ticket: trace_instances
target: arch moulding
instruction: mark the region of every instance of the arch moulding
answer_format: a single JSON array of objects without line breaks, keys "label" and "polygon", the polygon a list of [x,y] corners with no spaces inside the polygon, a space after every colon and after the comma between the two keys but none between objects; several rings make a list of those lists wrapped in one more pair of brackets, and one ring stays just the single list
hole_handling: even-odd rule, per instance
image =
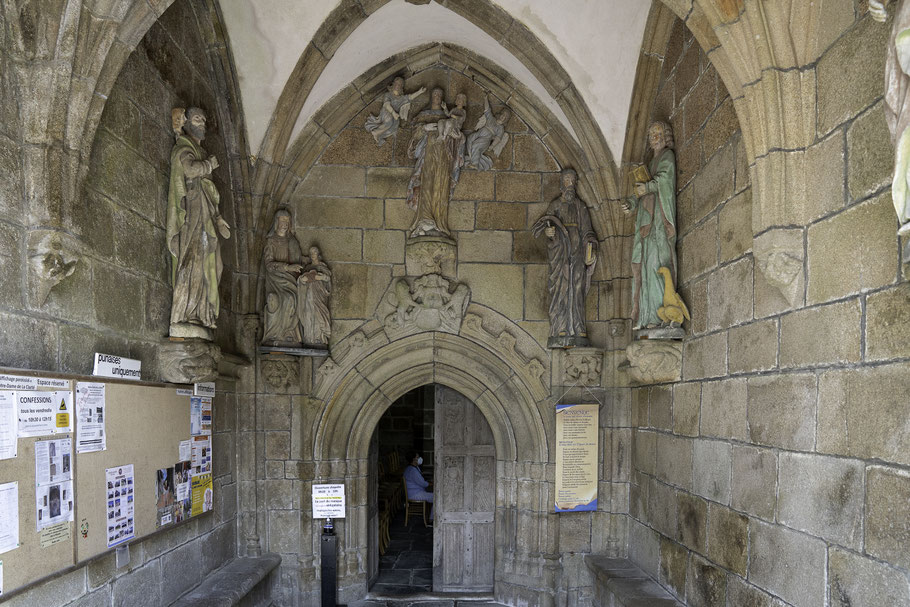
[{"label": "arch moulding", "polygon": [[507,318],[487,307],[471,303],[457,334],[435,331],[421,332],[390,341],[379,321],[369,321],[339,343],[317,372],[313,397],[322,402],[324,412],[317,425],[313,454],[316,461],[344,460],[349,461],[366,459],[372,434],[381,416],[393,402],[408,391],[427,384],[438,383],[456,390],[471,400],[482,411],[493,431],[498,461],[548,463],[551,456],[549,441],[554,429],[549,410],[549,358],[541,346],[529,335]]}]

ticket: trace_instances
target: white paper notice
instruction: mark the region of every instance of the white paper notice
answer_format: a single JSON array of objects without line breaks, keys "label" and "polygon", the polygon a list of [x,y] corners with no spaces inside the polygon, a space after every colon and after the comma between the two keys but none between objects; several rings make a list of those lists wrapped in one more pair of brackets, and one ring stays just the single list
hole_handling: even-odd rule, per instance
[{"label": "white paper notice", "polygon": [[212,461],[211,436],[207,435],[193,437],[191,452],[191,465],[194,474],[213,471],[211,467]]},{"label": "white paper notice", "polygon": [[72,442],[70,438],[45,441],[39,441],[35,443],[36,486],[42,486],[72,479],[71,465],[72,461]]},{"label": "white paper notice", "polygon": [[18,417],[18,412],[16,404],[15,393],[11,391],[0,391],[0,459],[5,459],[17,457]]},{"label": "white paper notice", "polygon": [[112,547],[134,538],[135,534],[134,525],[134,484],[133,465],[125,465],[106,469],[107,495],[107,546]]},{"label": "white paper notice", "polygon": [[0,485],[0,554],[19,547],[19,518],[18,495],[18,482],[13,482]]},{"label": "white paper notice", "polygon": [[202,434],[202,397],[194,396],[190,400],[190,407],[191,435],[196,436]]},{"label": "white paper notice", "polygon": [[21,391],[16,393],[16,397],[18,417],[18,437],[30,437],[61,433],[70,433],[72,429],[72,393],[68,391]]},{"label": "white paper notice", "polygon": [[184,441],[180,441],[179,445],[178,456],[178,461],[189,461],[191,458],[191,448],[192,440],[186,440]]},{"label": "white paper notice", "polygon": [[74,520],[74,502],[72,480],[58,483],[36,487],[36,526],[38,531],[61,522]]},{"label": "white paper notice", "polygon": [[3,561],[0,561],[0,596],[2,596],[3,592]]},{"label": "white paper notice", "polygon": [[69,387],[69,380],[64,379],[20,376],[16,376],[0,374],[0,390],[34,390],[38,388],[54,388],[65,389]]},{"label": "white paper notice", "polygon": [[76,449],[77,453],[100,451],[106,450],[105,416],[105,383],[79,382],[76,385],[76,418],[77,422],[76,433]]}]

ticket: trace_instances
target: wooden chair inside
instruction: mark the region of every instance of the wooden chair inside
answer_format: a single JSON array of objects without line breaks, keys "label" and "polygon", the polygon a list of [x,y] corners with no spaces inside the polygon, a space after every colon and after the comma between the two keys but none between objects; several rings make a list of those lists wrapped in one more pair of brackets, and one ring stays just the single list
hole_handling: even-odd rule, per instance
[{"label": "wooden chair inside", "polygon": [[408,495],[406,482],[403,475],[402,478],[402,483],[406,499],[405,524],[407,527],[409,515],[417,515],[419,511],[423,518],[424,527],[427,527],[426,512],[426,501],[411,500]]}]

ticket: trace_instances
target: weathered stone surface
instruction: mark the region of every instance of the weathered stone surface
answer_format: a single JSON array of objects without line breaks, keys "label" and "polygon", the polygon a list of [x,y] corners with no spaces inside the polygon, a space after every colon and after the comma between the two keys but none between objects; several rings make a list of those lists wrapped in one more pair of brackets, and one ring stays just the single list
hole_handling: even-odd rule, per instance
[{"label": "weathered stone surface", "polygon": [[904,568],[910,567],[910,554],[906,548],[910,543],[910,473],[903,470],[881,466],[871,466],[867,470],[865,505],[865,551],[872,556]]},{"label": "weathered stone surface", "polygon": [[849,193],[851,200],[858,200],[880,189],[891,182],[892,170],[894,162],[893,147],[889,145],[890,136],[884,116],[883,102],[880,102],[856,119],[847,132],[847,148],[848,152],[847,163]]},{"label": "weathered stone surface", "polygon": [[513,173],[501,172],[496,175],[496,200],[510,202],[536,202],[541,200],[541,179],[539,174],[535,173]]},{"label": "weathered stone surface", "polygon": [[748,552],[748,517],[727,508],[710,504],[708,516],[707,545],[707,556],[713,561],[725,569],[732,571],[742,576],[746,575]]},{"label": "weathered stone surface", "polygon": [[100,133],[95,142],[88,179],[99,191],[123,205],[137,212],[150,221],[155,221],[158,210],[158,185],[155,168],[120,141],[104,133]]},{"label": "weathered stone surface", "polygon": [[299,512],[294,510],[276,510],[268,512],[268,546],[270,551],[278,553],[297,553],[300,549],[300,522],[301,516]]},{"label": "weathered stone surface", "polygon": [[828,586],[832,607],[874,607],[888,605],[903,605],[910,604],[910,586],[906,577],[897,571],[874,560],[833,547],[829,550],[828,561]]},{"label": "weathered stone surface", "polygon": [[692,488],[693,440],[661,433],[657,437],[657,461],[656,474],[658,478],[672,485],[688,490]]},{"label": "weathered stone surface", "polygon": [[[731,98],[727,97],[716,109],[709,119],[704,128],[703,138],[704,156],[709,159],[715,152],[726,144],[740,128],[739,122],[736,116],[734,105]],[[718,86],[723,87],[722,83]]]},{"label": "weathered stone surface", "polygon": [[494,264],[460,263],[458,269],[458,280],[467,284],[471,288],[473,301],[492,307],[510,318],[520,318],[522,314],[523,290],[523,275],[522,268],[514,265]]},{"label": "weathered stone surface", "polygon": [[694,493],[708,499],[725,504],[730,504],[731,472],[731,447],[729,443],[715,441],[696,439],[694,443],[693,459]]},{"label": "weathered stone surface", "polygon": [[706,541],[707,503],[702,499],[684,492],[677,492],[678,520],[677,539],[684,545],[693,550],[701,553],[705,553]]},{"label": "weathered stone surface", "polygon": [[671,387],[667,386],[658,386],[651,389],[650,398],[650,415],[649,413],[650,426],[664,430],[669,430],[672,426],[672,394]]},{"label": "weathered stone surface", "polygon": [[689,564],[686,582],[686,595],[688,604],[709,607],[724,607],[726,594],[726,575],[724,571],[697,555],[692,555]]},{"label": "weathered stone surface", "polygon": [[896,253],[895,216],[888,192],[877,197],[848,209],[839,214],[810,226],[808,230],[808,273],[809,279],[807,303],[819,303],[847,296],[865,290],[883,286],[896,280],[895,265],[883,261],[895,259]]},{"label": "weathered stone surface", "polygon": [[392,263],[405,263],[405,233],[397,230],[365,230],[363,237],[363,253],[364,261],[369,262]]},{"label": "weathered stone surface", "polygon": [[513,253],[512,258],[514,262],[523,263],[545,263],[547,259],[546,242],[546,238],[535,238],[530,231],[521,230],[513,233]]},{"label": "weathered stone surface", "polygon": [[834,370],[821,374],[819,382],[819,398],[817,450],[821,452],[864,458],[876,458],[901,464],[910,464],[910,434],[905,431],[897,432],[897,428],[906,428],[907,418],[903,395],[910,391],[910,376],[907,363],[854,370]]},{"label": "weathered stone surface", "polygon": [[734,187],[734,146],[726,146],[706,162],[704,167],[693,180],[695,209],[691,215],[687,214],[691,223],[697,223],[709,214],[719,205],[732,196]]},{"label": "weathered stone surface", "polygon": [[843,546],[859,548],[862,533],[863,465],[858,461],[799,453],[781,453],[780,458],[778,509],[778,520],[789,527],[807,532]]},{"label": "weathered stone surface", "polygon": [[290,432],[266,432],[265,455],[267,459],[274,459],[285,460],[289,458],[290,454]]},{"label": "weathered stone surface", "polygon": [[662,535],[672,536],[677,527],[677,504],[675,496],[676,490],[672,487],[652,478],[649,483],[647,514],[647,522]]},{"label": "weathered stone surface", "polygon": [[505,231],[484,230],[475,232],[465,232],[458,235],[458,263],[469,262],[490,262],[507,263],[511,262],[512,244],[512,233]]},{"label": "weathered stone surface", "polygon": [[[843,206],[844,200],[844,191],[843,168],[845,157],[845,152],[842,132],[838,131],[819,143],[808,148],[802,160],[805,164],[803,169],[805,181],[805,197],[800,205],[792,205],[788,208],[780,209],[788,223],[805,224]],[[793,157],[799,158],[798,154]]]},{"label": "weathered stone surface", "polygon": [[407,188],[413,169],[406,167],[399,168],[391,167],[372,167],[367,170],[366,197],[375,198],[404,198],[407,194]]},{"label": "weathered stone surface", "polygon": [[[522,230],[527,224],[527,205],[518,203],[488,202],[479,202],[476,208],[476,230]],[[539,240],[546,242],[545,237]]]},{"label": "weathered stone surface", "polygon": [[753,583],[768,590],[796,607],[808,607],[825,604],[825,573],[826,547],[825,542],[785,528],[753,520],[751,526],[750,545],[749,578]]},{"label": "weathered stone surface", "polygon": [[659,580],[661,584],[668,587],[679,596],[685,596],[685,582],[689,555],[689,551],[683,546],[665,537],[660,537],[660,575]]},{"label": "weathered stone surface", "polygon": [[380,228],[383,224],[383,200],[376,198],[349,198],[331,197],[295,196],[296,218],[299,228],[324,227],[343,227]]},{"label": "weathered stone surface", "polygon": [[15,596],[11,599],[5,599],[4,604],[9,607],[32,607],[39,605],[53,607],[60,607],[69,603],[84,593],[86,589],[85,572],[82,568],[54,579],[47,583],[38,586],[32,590]]},{"label": "weathered stone surface", "polygon": [[5,177],[0,184],[0,216],[7,219],[17,220],[21,213],[22,204],[20,151],[18,145],[13,141],[5,137],[0,137],[0,171]]},{"label": "weathered stone surface", "polygon": [[591,517],[559,517],[559,549],[564,552],[578,552],[580,553],[589,552],[591,547]]},{"label": "weathered stone surface", "polygon": [[637,521],[631,520],[629,527],[629,559],[653,577],[657,577],[660,556],[659,537],[654,531]]},{"label": "weathered stone surface", "polygon": [[[535,320],[548,321],[548,294],[546,288],[546,282],[548,270],[547,266],[539,264],[525,266],[524,318],[528,320]],[[546,339],[542,340],[545,344]]]},{"label": "weathered stone surface", "polygon": [[729,352],[729,373],[738,373],[769,370],[777,367],[778,335],[778,328],[776,319],[772,319],[764,321],[756,322],[731,329],[728,336]]},{"label": "weathered stone surface", "polygon": [[642,472],[649,474],[654,474],[656,467],[656,432],[637,430],[632,434],[633,442],[633,457],[634,467]]},{"label": "weathered stone surface", "polygon": [[702,278],[686,284],[678,285],[678,291],[689,308],[691,319],[689,322],[688,330],[691,335],[697,335],[705,333],[707,325],[707,278]]},{"label": "weathered stone surface", "polygon": [[196,584],[204,573],[202,569],[202,541],[196,540],[182,545],[161,556],[161,572],[162,580],[160,596],[161,602],[168,604]]},{"label": "weathered stone surface", "polygon": [[783,602],[760,590],[756,587],[749,584],[737,576],[728,576],[727,584],[728,602],[729,606],[744,607],[786,607]]},{"label": "weathered stone surface", "polygon": [[294,194],[294,197],[307,196],[352,197],[363,196],[365,192],[366,176],[366,170],[358,167],[344,166],[326,166],[318,165],[312,167]]},{"label": "weathered stone surface", "polygon": [[699,424],[702,392],[700,383],[696,382],[676,384],[673,388],[673,431],[678,434],[696,437],[699,433]]},{"label": "weathered stone surface", "polygon": [[325,148],[320,159],[320,164],[336,164],[368,166],[384,166],[392,164],[392,158],[394,147],[390,141],[387,145],[377,146],[371,134],[362,128],[356,126],[343,129],[335,139]]},{"label": "weathered stone surface", "polygon": [[708,279],[708,330],[724,329],[751,320],[753,296],[752,289],[752,259],[745,258],[721,268],[711,274]]},{"label": "weathered stone surface", "polygon": [[638,340],[633,342],[624,350],[629,365],[621,365],[620,370],[628,373],[633,382],[643,384],[678,381],[681,373],[682,355],[682,346],[678,341],[662,340]]},{"label": "weathered stone surface", "polygon": [[494,192],[495,174],[490,171],[486,171],[464,170],[461,175],[458,183],[452,195],[452,200],[494,200]]},{"label": "weathered stone surface", "polygon": [[866,360],[883,360],[910,357],[910,283],[902,282],[896,286],[868,296],[866,300],[866,315],[865,319],[866,339]]},{"label": "weathered stone surface", "polygon": [[724,263],[737,258],[749,251],[752,247],[751,217],[752,213],[752,194],[750,189],[740,193],[725,203],[719,214],[718,221],[718,234],[720,245],[720,262]]},{"label": "weathered stone surface", "polygon": [[683,379],[688,380],[722,376],[726,374],[726,349],[727,335],[724,331],[707,336],[693,339],[684,342],[683,361]]},{"label": "weathered stone surface", "polygon": [[890,28],[882,26],[871,19],[863,19],[836,42],[820,59],[817,68],[818,98],[818,132],[823,135],[839,124],[855,115],[875,101],[881,86],[878,76],[883,73],[887,44]]},{"label": "weathered stone surface", "polygon": [[711,382],[705,382],[702,387],[700,434],[704,436],[732,439],[747,440],[748,432],[746,420],[747,414],[747,386],[744,378]]},{"label": "weathered stone surface", "polygon": [[857,362],[860,358],[861,318],[861,308],[858,299],[844,302],[802,310],[781,317],[780,360],[781,367],[804,367],[821,364]]},{"label": "weathered stone surface", "polygon": [[751,442],[791,449],[808,450],[813,448],[815,436],[816,398],[817,389],[815,375],[807,374],[789,374],[752,378],[748,380],[748,419]]},{"label": "weathered stone surface", "polygon": [[682,281],[686,282],[693,277],[698,276],[711,269],[717,265],[717,216],[710,218],[702,224],[685,235],[679,243],[679,275]]},{"label": "weathered stone surface", "polygon": [[[560,170],[553,156],[536,135],[532,134],[515,134],[512,139],[514,154],[514,169],[518,171],[533,171],[554,172]],[[503,156],[507,155],[508,149],[503,150]]]},{"label": "weathered stone surface", "polygon": [[777,457],[774,451],[753,447],[733,446],[732,494],[731,507],[760,518],[773,519],[777,501],[778,464]]}]

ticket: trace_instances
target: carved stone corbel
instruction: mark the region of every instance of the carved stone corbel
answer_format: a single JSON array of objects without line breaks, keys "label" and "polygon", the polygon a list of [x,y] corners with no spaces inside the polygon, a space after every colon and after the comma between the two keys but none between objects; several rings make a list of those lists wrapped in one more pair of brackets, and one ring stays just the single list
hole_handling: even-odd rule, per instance
[{"label": "carved stone corbel", "polygon": [[186,384],[213,381],[218,377],[218,365],[222,357],[220,348],[207,340],[197,339],[188,339],[180,341],[164,340],[158,348],[158,354],[160,373],[165,382]]},{"label": "carved stone corbel", "polygon": [[787,229],[770,230],[753,240],[753,251],[756,265],[768,283],[780,291],[791,307],[795,307],[802,303],[805,284],[803,236],[801,230]]},{"label": "carved stone corbel", "polygon": [[34,230],[29,233],[28,259],[29,277],[32,292],[39,306],[43,306],[46,302],[51,290],[62,281],[73,274],[80,258],[76,241],[67,235],[57,231],[49,230]]},{"label": "carved stone corbel", "polygon": [[382,324],[387,335],[390,340],[425,331],[437,331],[458,334],[470,300],[470,289],[464,284],[451,282],[439,274],[428,274],[410,281],[405,278],[396,278],[390,284],[377,307],[376,318]]},{"label": "carved stone corbel", "polygon": [[681,377],[682,357],[682,342],[673,340],[638,340],[631,343],[625,350],[628,362],[620,365],[620,370],[626,371],[634,383],[641,384],[647,384],[679,381]]}]

